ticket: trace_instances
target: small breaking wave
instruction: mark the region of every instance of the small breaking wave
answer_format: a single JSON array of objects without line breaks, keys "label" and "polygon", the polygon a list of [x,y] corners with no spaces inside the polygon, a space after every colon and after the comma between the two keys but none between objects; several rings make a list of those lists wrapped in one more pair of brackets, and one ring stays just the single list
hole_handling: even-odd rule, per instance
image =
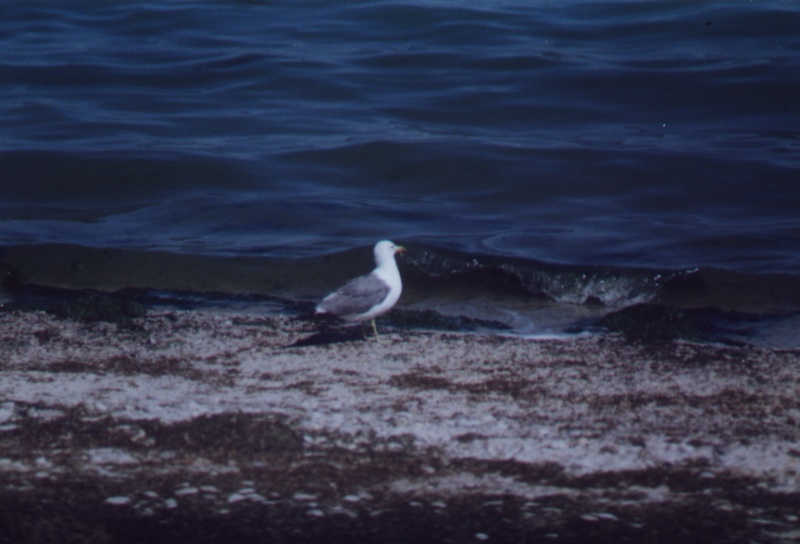
[{"label": "small breaking wave", "polygon": [[[654,304],[676,308],[700,310],[749,337],[766,335],[764,327],[768,327],[772,345],[800,346],[796,325],[800,315],[800,277],[790,275],[745,273],[713,268],[671,270],[555,264],[533,260],[467,252],[420,244],[406,244],[408,250],[398,262],[405,287],[400,306],[417,311],[434,310],[450,316],[463,316],[472,320],[494,320],[508,325],[519,334],[558,334],[563,331],[584,332],[607,313],[639,304]],[[267,313],[293,312],[301,305],[311,303],[348,279],[367,272],[373,267],[371,248],[366,247],[306,258],[222,257],[55,245],[0,247],[0,266],[7,291],[2,300],[13,298],[13,288],[36,287],[113,292],[129,289],[181,294],[178,299],[192,298],[191,308],[219,309],[228,300],[237,309],[248,305]]]}]

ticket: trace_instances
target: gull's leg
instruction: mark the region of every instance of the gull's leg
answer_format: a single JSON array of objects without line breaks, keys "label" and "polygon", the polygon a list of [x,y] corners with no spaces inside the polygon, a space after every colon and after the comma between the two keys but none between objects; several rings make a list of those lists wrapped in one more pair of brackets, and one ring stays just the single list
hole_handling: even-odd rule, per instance
[{"label": "gull's leg", "polygon": [[372,320],[371,321],[372,326],[375,336],[375,338],[379,340],[380,338],[377,329],[376,324],[374,319]]}]

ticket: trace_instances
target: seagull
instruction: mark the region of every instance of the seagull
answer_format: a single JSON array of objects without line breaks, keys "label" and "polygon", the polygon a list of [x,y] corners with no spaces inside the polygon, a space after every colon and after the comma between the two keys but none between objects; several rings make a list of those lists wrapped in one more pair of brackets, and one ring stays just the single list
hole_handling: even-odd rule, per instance
[{"label": "seagull", "polygon": [[376,267],[371,273],[351,280],[337,290],[325,297],[316,307],[316,314],[332,314],[346,321],[362,322],[369,320],[377,339],[378,335],[375,319],[390,310],[397,303],[402,291],[402,282],[395,259],[395,254],[405,252],[404,248],[384,239],[376,244],[373,251]]}]

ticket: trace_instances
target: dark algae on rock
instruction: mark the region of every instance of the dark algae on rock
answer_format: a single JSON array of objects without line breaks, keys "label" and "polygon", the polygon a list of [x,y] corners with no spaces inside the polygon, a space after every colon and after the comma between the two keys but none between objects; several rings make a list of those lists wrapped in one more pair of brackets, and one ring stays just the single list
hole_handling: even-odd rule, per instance
[{"label": "dark algae on rock", "polygon": [[617,311],[611,312],[598,321],[598,325],[612,332],[622,333],[628,341],[649,343],[670,341],[674,340],[707,341],[711,338],[712,325],[708,318],[703,318],[698,312],[665,305],[644,303],[630,306]]}]

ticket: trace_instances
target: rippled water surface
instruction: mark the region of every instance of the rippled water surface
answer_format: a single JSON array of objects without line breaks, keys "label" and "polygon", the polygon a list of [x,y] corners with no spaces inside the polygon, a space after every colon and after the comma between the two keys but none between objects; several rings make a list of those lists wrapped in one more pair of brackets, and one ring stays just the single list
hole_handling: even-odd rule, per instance
[{"label": "rippled water surface", "polygon": [[671,267],[714,266],[748,271],[800,273],[800,5],[795,2],[522,2],[518,1],[214,2],[42,2],[4,2],[0,8],[0,170],[0,236],[4,245],[52,242],[197,253],[308,256],[368,244],[383,236],[469,251],[574,264]]}]

